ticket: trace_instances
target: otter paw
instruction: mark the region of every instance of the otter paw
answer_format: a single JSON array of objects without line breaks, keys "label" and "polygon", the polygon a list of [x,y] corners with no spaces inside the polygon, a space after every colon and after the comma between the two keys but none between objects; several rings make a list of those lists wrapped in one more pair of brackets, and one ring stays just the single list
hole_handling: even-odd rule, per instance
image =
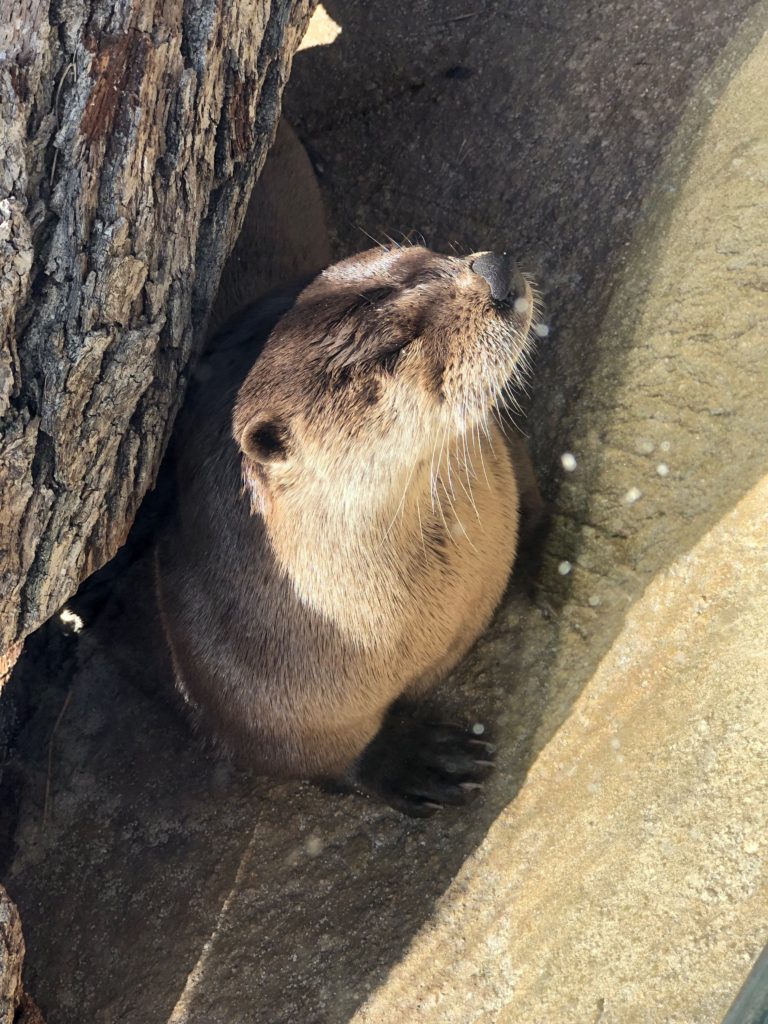
[{"label": "otter paw", "polygon": [[474,800],[482,789],[482,781],[493,768],[494,746],[465,729],[455,725],[427,722],[411,722],[395,719],[387,722],[358,760],[351,774],[353,785],[357,790],[376,797],[405,814],[416,817],[429,817],[444,805],[465,805]]}]

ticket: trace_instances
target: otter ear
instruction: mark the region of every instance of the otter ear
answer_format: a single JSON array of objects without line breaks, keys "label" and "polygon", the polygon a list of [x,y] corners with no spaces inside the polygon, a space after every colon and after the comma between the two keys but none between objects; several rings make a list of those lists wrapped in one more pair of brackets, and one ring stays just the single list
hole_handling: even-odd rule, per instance
[{"label": "otter ear", "polygon": [[288,456],[289,430],[286,424],[275,418],[266,418],[257,416],[249,422],[243,430],[240,439],[240,444],[244,453],[256,462],[262,464],[286,460]]}]

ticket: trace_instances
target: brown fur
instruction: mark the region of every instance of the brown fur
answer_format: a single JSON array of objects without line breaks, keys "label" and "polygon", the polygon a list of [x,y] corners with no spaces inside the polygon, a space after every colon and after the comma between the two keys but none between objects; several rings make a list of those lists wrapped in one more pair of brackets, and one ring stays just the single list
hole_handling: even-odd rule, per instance
[{"label": "brown fur", "polygon": [[518,526],[518,495],[510,454],[491,413],[509,376],[520,375],[531,316],[492,300],[487,283],[471,269],[471,260],[437,255],[421,247],[381,247],[331,266],[302,289],[251,307],[217,340],[193,387],[177,428],[175,444],[179,486],[177,515],[157,548],[156,563],[158,598],[180,690],[226,743],[264,773],[343,778],[379,731],[387,709],[399,696],[421,694],[454,666],[486,626],[504,590],[514,558]]},{"label": "brown fur", "polygon": [[330,268],[299,294],[278,320],[255,310],[210,360],[209,374],[191,397],[181,421],[177,450],[181,488],[179,518],[159,552],[160,601],[181,688],[214,718],[218,730],[262,770],[299,775],[342,774],[376,733],[388,707],[400,694],[424,691],[455,664],[484,629],[505,587],[515,552],[518,510],[517,489],[508,450],[490,415],[490,405],[523,354],[528,320],[491,303],[486,284],[461,260],[413,249],[374,250]]}]

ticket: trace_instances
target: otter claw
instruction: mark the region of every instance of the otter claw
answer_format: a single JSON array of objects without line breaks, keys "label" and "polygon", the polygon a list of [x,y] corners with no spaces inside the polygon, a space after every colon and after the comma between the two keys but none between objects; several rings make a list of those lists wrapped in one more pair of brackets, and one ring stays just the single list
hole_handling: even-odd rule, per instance
[{"label": "otter claw", "polygon": [[495,744],[473,738],[470,742],[472,746],[482,748],[490,755],[494,755],[497,749]]},{"label": "otter claw", "polygon": [[475,799],[483,787],[482,780],[493,767],[494,744],[478,740],[469,732],[458,727],[391,718],[365,750],[353,770],[353,783],[357,789],[381,799],[403,813],[413,816],[426,817],[444,805],[464,805]]}]

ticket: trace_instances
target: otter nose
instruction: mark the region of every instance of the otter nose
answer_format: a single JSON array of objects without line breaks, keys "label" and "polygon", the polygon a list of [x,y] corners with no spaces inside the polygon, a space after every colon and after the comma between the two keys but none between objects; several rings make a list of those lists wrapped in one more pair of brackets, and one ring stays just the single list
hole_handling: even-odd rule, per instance
[{"label": "otter nose", "polygon": [[524,283],[521,275],[516,265],[508,253],[497,254],[490,252],[479,254],[470,264],[471,270],[485,280],[489,285],[492,297],[496,300],[513,299],[524,292]]}]

